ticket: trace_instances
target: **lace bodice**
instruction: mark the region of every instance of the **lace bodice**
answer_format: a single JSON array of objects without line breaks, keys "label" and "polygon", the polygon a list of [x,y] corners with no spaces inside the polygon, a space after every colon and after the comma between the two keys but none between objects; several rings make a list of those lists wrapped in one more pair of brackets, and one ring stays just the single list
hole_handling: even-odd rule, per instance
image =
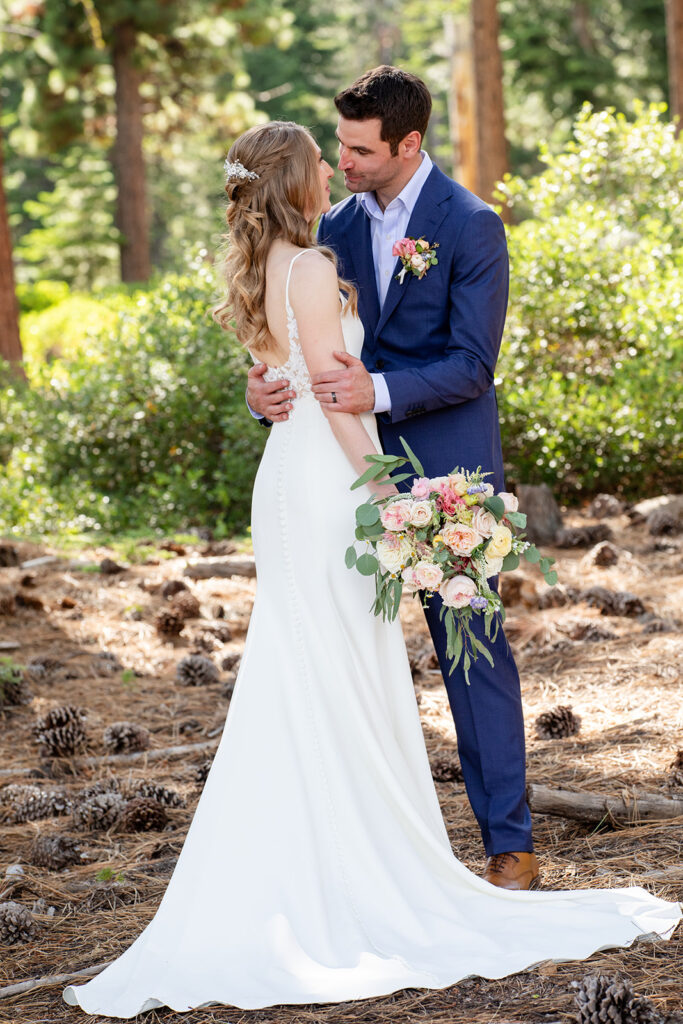
[{"label": "lace bodice", "polygon": [[299,339],[297,322],[289,298],[289,288],[292,270],[295,261],[308,250],[304,250],[295,255],[290,263],[286,284],[285,299],[288,331],[289,355],[285,363],[277,367],[269,367],[263,376],[264,380],[269,382],[281,379],[287,379],[296,392],[297,398],[312,394],[312,384]]}]

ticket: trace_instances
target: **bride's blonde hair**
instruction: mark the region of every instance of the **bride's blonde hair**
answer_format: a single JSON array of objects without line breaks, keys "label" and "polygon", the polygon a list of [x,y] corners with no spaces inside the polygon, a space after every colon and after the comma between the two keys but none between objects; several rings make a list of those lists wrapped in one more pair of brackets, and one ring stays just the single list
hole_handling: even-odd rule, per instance
[{"label": "bride's blonde hair", "polygon": [[[315,143],[309,132],[296,123],[276,121],[250,129],[238,138],[230,149],[226,163],[241,164],[244,171],[230,177],[225,186],[228,199],[226,218],[228,228],[225,270],[228,290],[226,300],[213,311],[214,317],[223,328],[230,329],[233,320],[239,342],[254,352],[268,348],[271,338],[265,315],[265,264],[271,245],[277,239],[283,239],[302,249],[317,249],[336,266],[336,257],[331,249],[316,245],[313,239],[313,229],[318,213],[316,198],[319,193],[319,169]],[[357,294],[354,285],[340,279],[340,288],[347,296],[346,307],[356,312]]]}]

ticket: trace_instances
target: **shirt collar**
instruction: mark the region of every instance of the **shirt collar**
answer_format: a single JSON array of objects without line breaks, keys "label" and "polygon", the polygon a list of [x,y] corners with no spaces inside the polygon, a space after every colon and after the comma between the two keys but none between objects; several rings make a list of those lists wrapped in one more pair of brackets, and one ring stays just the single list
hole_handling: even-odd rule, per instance
[{"label": "shirt collar", "polygon": [[[403,204],[410,217],[412,213],[420,193],[432,169],[433,164],[427,152],[421,151],[422,160],[420,166],[404,187],[397,197],[388,205],[387,210],[393,208],[395,204]],[[358,200],[366,213],[371,218],[383,219],[384,213],[378,203],[374,192],[364,192],[358,194]]]}]

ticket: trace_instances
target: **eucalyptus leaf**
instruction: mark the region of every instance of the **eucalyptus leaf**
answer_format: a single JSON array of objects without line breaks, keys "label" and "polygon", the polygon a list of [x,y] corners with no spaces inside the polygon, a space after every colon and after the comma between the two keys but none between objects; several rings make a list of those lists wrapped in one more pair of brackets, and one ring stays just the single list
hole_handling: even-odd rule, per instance
[{"label": "eucalyptus leaf", "polygon": [[519,565],[520,560],[519,555],[513,552],[511,552],[503,558],[502,571],[510,571],[516,569]]},{"label": "eucalyptus leaf", "polygon": [[380,511],[376,504],[366,503],[357,508],[356,513],[356,520],[357,524],[367,527],[372,526],[380,521]]},{"label": "eucalyptus leaf", "polygon": [[357,555],[355,547],[351,546],[346,550],[345,557],[345,563],[347,568],[352,568],[355,564],[357,559]]},{"label": "eucalyptus leaf", "polygon": [[494,661],[490,651],[486,645],[476,637],[473,637],[474,647],[482,654],[492,667],[494,667]]},{"label": "eucalyptus leaf", "polygon": [[405,439],[401,435],[400,441],[410,461],[419,477],[425,477],[425,472],[421,462],[417,458]]},{"label": "eucalyptus leaf", "polygon": [[529,563],[535,564],[539,562],[541,558],[541,555],[537,548],[533,544],[524,551],[524,556]]},{"label": "eucalyptus leaf", "polygon": [[519,528],[524,528],[527,523],[527,518],[526,514],[518,511],[514,512],[511,511],[504,514],[511,524]]},{"label": "eucalyptus leaf", "polygon": [[499,522],[505,511],[505,506],[503,500],[495,494],[485,499],[483,507],[489,510]]},{"label": "eucalyptus leaf", "polygon": [[558,580],[558,574],[555,570],[551,570],[544,577],[547,584],[551,586],[557,584]]},{"label": "eucalyptus leaf", "polygon": [[356,567],[361,574],[365,576],[372,576],[380,566],[377,559],[373,554],[366,553],[357,558]]}]

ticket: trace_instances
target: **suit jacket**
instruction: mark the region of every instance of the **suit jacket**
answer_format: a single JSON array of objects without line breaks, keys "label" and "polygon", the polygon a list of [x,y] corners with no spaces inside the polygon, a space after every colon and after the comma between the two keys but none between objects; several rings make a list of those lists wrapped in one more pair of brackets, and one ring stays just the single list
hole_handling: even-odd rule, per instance
[{"label": "suit jacket", "polygon": [[[368,371],[384,373],[392,403],[391,412],[378,415],[379,432],[385,451],[403,455],[399,439],[403,435],[422,461],[427,475],[442,475],[457,466],[493,472],[490,482],[498,489],[503,488],[503,468],[494,375],[505,318],[508,294],[508,262],[505,232],[501,219],[485,203],[434,167],[423,187],[409,221],[407,236],[438,244],[438,264],[430,267],[422,280],[408,274],[401,284],[394,275],[381,310],[377,293],[369,221],[356,196],[347,198],[321,217],[317,241],[333,248],[338,256],[340,275],[358,286],[360,315],[366,333],[361,358]],[[397,260],[395,274],[401,271],[401,263]]]}]

